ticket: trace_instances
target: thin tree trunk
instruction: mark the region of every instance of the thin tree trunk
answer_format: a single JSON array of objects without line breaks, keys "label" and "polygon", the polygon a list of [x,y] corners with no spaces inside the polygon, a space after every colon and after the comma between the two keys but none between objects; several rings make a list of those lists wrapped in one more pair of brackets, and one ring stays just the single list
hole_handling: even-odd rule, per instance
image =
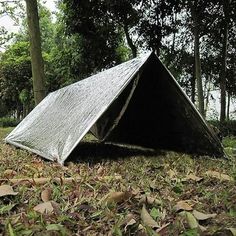
[{"label": "thin tree trunk", "polygon": [[[170,56],[167,57],[166,65],[168,69],[169,68],[172,61],[172,57],[174,57],[171,55],[174,55],[175,49],[176,33],[175,31],[173,34],[172,44],[170,50]],[[176,13],[174,13],[174,15],[172,17],[172,24],[175,25],[176,21]]]},{"label": "thin tree trunk", "polygon": [[22,108],[21,110],[21,106],[18,102],[16,109],[16,119],[19,121],[21,118],[21,114]]},{"label": "thin tree trunk", "polygon": [[125,22],[124,25],[124,30],[127,42],[132,52],[132,56],[134,59],[137,55],[137,48],[134,44],[132,38],[130,36],[128,26]]},{"label": "thin tree trunk", "polygon": [[[171,54],[173,54],[175,50],[175,46],[176,36],[176,31],[174,31],[173,35],[173,39],[171,49]],[[172,18],[172,24],[175,25],[176,25],[176,21],[177,15],[175,12],[174,15]]]},{"label": "thin tree trunk", "polygon": [[39,21],[37,4],[37,0],[26,0],[27,18],[29,33],[30,43],[30,47],[31,63],[32,69],[33,85],[34,95],[35,105],[37,105],[44,98],[46,93],[45,84],[45,80],[43,60],[42,56],[41,47],[41,42],[39,25]]},{"label": "thin tree trunk", "polygon": [[198,25],[195,25],[194,30],[194,46],[195,64],[195,76],[197,84],[198,102],[199,111],[203,117],[205,117],[204,110],[204,100],[202,83],[201,70],[200,56],[199,47],[200,44],[199,39],[199,34]]},{"label": "thin tree trunk", "polygon": [[207,115],[209,103],[209,100],[211,88],[211,80],[208,80],[208,78],[206,78],[205,89],[205,116]]},{"label": "thin tree trunk", "polygon": [[227,54],[228,36],[228,14],[229,0],[225,0],[223,5],[224,9],[224,13],[225,17],[224,22],[224,34],[223,38],[222,57],[222,66],[220,78],[220,82],[221,98],[220,117],[220,122],[224,122],[226,118],[226,64]]},{"label": "thin tree trunk", "polygon": [[191,4],[191,14],[193,21],[193,25],[194,45],[194,50],[195,66],[194,64],[195,70],[195,78],[197,85],[198,105],[199,111],[203,117],[205,117],[204,110],[204,101],[203,86],[201,74],[201,70],[200,53],[200,41],[199,30],[200,24],[199,20],[197,7],[198,1],[194,0],[196,1],[190,2]]},{"label": "thin tree trunk", "polygon": [[230,118],[230,99],[231,101],[230,93],[228,93],[228,97],[227,110],[227,119],[229,122]]},{"label": "thin tree trunk", "polygon": [[195,74],[194,74],[191,80],[191,100],[193,104],[195,104],[195,100],[196,88],[196,79]]}]

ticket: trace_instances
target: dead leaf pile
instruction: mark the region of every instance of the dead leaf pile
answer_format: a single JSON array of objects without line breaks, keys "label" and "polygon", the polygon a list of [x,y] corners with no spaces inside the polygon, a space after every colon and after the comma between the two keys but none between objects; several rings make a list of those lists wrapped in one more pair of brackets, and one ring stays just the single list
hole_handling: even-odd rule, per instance
[{"label": "dead leaf pile", "polygon": [[[172,152],[165,152],[157,153],[152,151],[131,149],[107,144],[103,145],[94,141],[87,143],[82,143],[76,161],[72,158],[64,167],[54,163],[45,161],[37,156],[21,150],[14,150],[7,145],[0,145],[0,235],[62,235],[66,236],[75,235],[134,235],[141,236],[160,235],[164,236],[173,235],[235,235],[236,199],[236,188],[234,180],[236,171],[236,160],[217,160],[206,157],[193,158],[189,155]],[[114,155],[118,159],[111,159]]]}]

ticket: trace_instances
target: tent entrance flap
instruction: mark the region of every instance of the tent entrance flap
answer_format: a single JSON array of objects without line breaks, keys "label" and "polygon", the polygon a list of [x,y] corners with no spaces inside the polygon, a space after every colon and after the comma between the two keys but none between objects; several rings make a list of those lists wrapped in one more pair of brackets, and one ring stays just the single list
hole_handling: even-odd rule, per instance
[{"label": "tent entrance flap", "polygon": [[163,66],[161,62],[156,58],[146,65],[140,78],[129,105],[126,111],[120,120],[120,122],[107,138],[106,141],[121,143],[127,143],[133,145],[137,145],[154,149],[158,148],[170,150],[182,151],[192,153],[207,154],[219,156],[222,155],[222,147],[219,141],[216,140],[209,131],[207,126],[202,121],[190,102],[183,96],[182,90],[177,87],[169,73]]},{"label": "tent entrance flap", "polygon": [[130,82],[127,86],[117,98],[92,127],[90,131],[93,135],[101,141],[104,141],[106,138],[118,124],[121,118],[125,112],[133,95],[133,94],[138,83],[140,77],[140,73],[138,73]]}]

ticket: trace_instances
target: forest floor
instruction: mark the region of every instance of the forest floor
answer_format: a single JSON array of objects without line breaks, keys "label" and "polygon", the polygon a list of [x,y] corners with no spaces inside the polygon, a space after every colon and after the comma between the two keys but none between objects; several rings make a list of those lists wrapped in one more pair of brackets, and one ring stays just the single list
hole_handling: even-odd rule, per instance
[{"label": "forest floor", "polygon": [[76,154],[63,166],[43,159],[26,151],[14,148],[3,143],[2,139],[12,128],[0,128],[0,235],[76,235],[80,236],[111,235],[119,236],[124,235],[183,235],[187,236],[202,235],[236,235],[236,158],[232,147],[236,148],[236,138],[225,138],[223,142],[226,151],[229,155],[229,160],[221,159],[214,159],[206,156],[198,157],[172,152],[153,152],[109,145],[102,145],[90,140],[92,136],[87,136],[80,147],[80,151]]}]

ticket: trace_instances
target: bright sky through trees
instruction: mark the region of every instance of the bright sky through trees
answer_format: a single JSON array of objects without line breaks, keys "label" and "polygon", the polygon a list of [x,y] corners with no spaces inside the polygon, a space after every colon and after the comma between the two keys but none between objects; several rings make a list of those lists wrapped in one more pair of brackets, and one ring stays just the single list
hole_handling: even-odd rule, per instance
[{"label": "bright sky through trees", "polygon": [[[5,15],[1,17],[0,18],[0,27],[5,27],[8,32],[17,32],[19,29],[20,25],[19,25],[15,22],[14,22],[9,16]],[[44,5],[52,12],[56,11],[56,5],[54,0],[46,0],[48,1],[43,1],[42,4]],[[25,1],[20,0],[23,2]],[[1,50],[2,52],[2,49]]]}]

